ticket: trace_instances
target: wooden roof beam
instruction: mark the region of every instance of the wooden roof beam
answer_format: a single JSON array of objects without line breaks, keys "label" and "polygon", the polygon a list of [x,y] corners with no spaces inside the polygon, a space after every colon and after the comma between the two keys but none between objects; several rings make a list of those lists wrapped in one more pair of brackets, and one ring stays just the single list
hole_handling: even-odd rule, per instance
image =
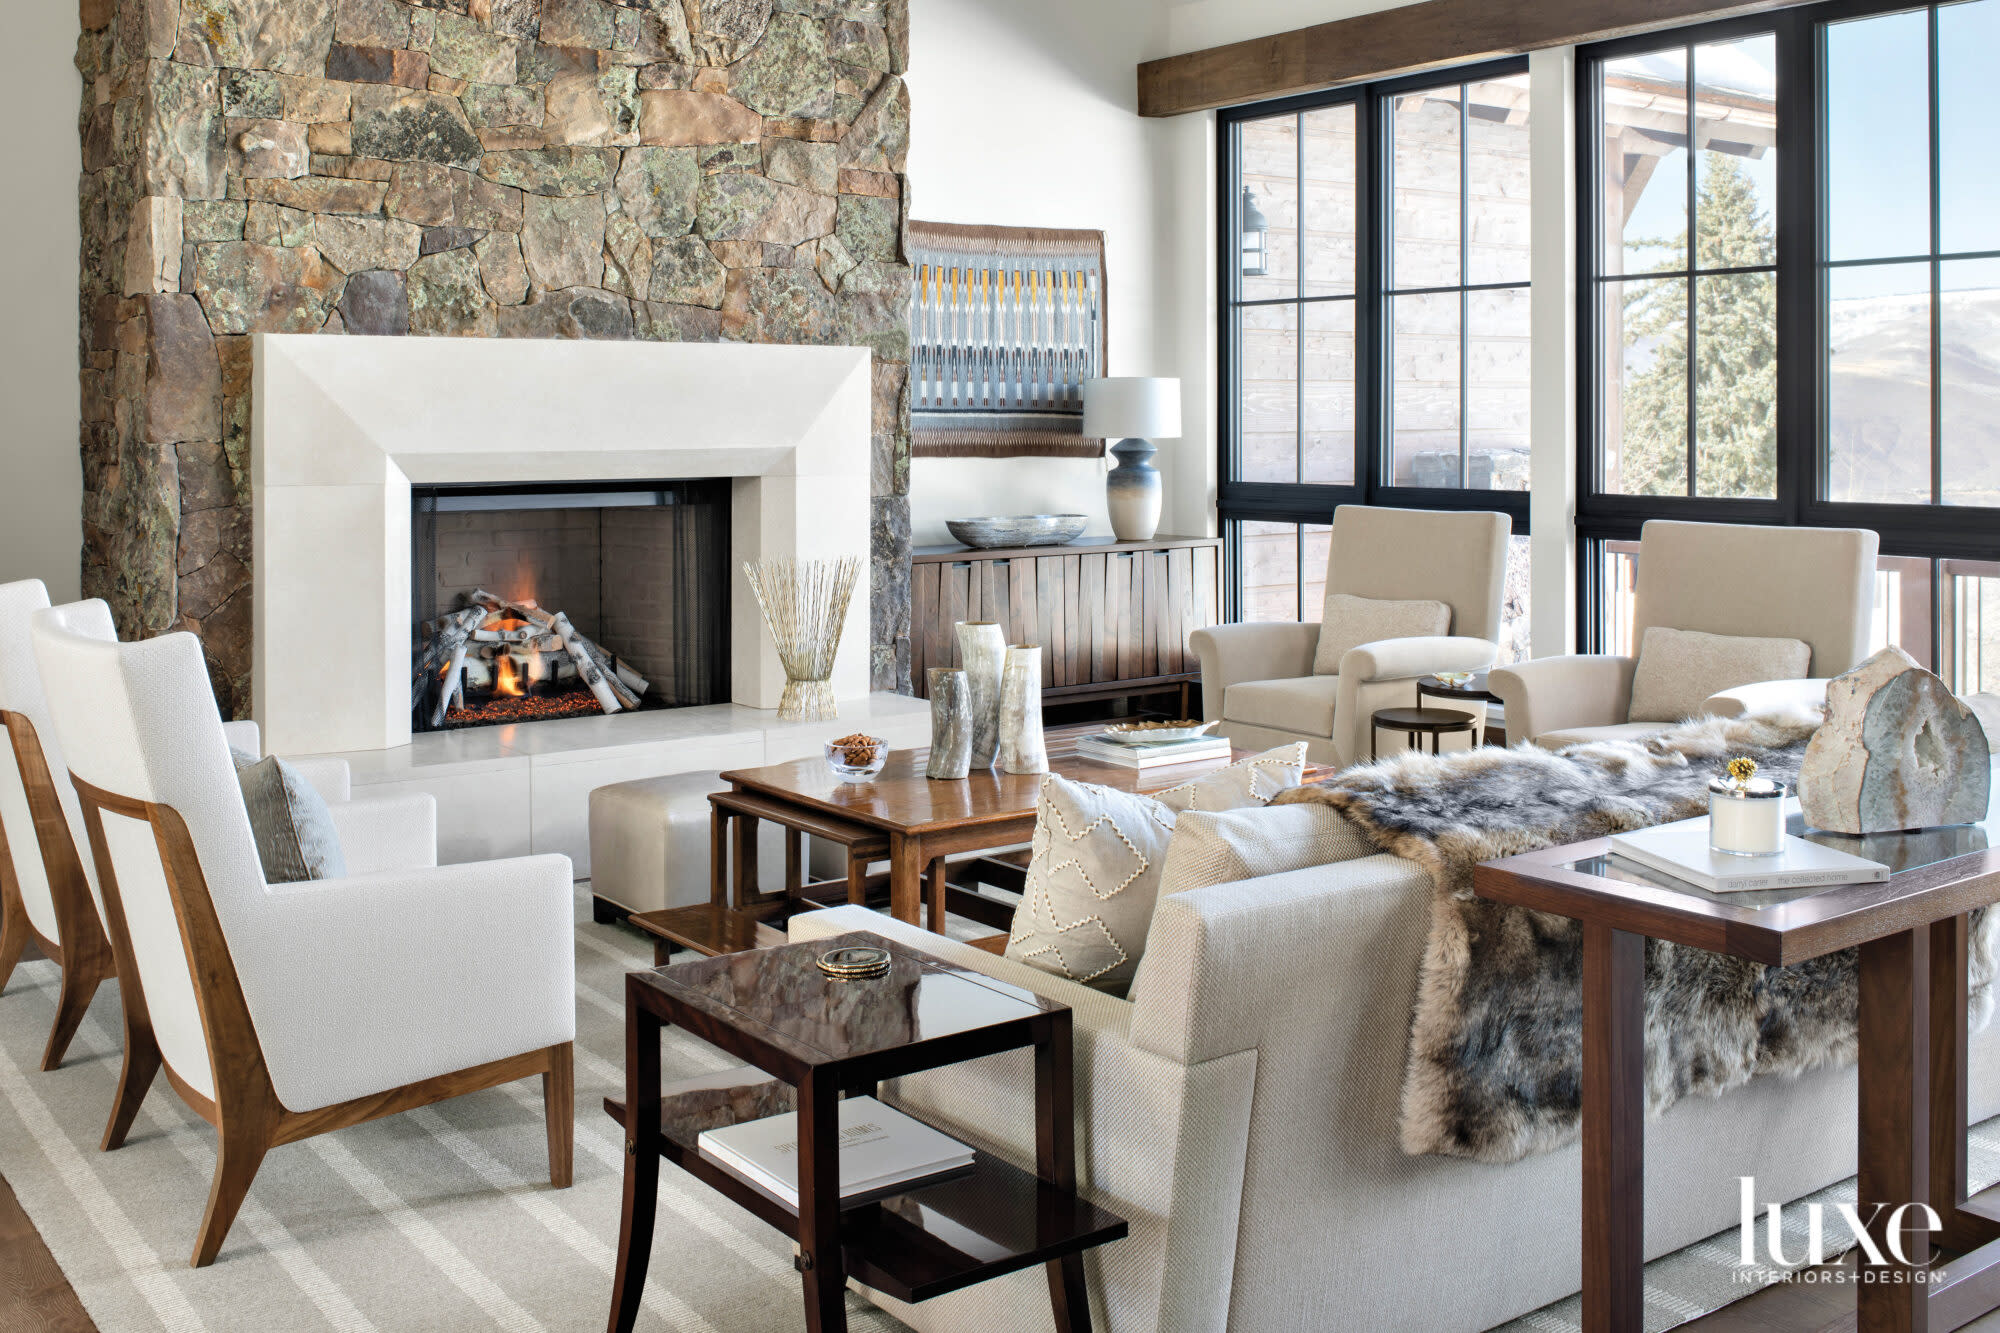
[{"label": "wooden roof beam", "polygon": [[1537,0],[1519,4],[1482,0],[1426,0],[1416,3],[1275,35],[1146,62],[1138,66],[1138,108],[1142,116],[1163,117],[1258,101],[1552,47],[1781,8],[1797,0]]}]

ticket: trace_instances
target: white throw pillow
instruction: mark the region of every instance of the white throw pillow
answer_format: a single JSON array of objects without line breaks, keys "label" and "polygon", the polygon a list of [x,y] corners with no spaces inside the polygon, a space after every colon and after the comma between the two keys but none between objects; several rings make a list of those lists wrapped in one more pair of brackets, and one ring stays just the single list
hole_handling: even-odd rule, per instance
[{"label": "white throw pillow", "polygon": [[[1178,818],[1168,843],[1156,902],[1177,893],[1366,857],[1377,851],[1360,829],[1341,812],[1320,804],[1300,803],[1219,811],[1187,811]],[[1144,952],[1127,997],[1135,999],[1144,983]]]},{"label": "white throw pillow", "polygon": [[1442,635],[1449,633],[1452,613],[1448,604],[1430,600],[1388,600],[1364,598],[1341,592],[1326,595],[1313,670],[1318,675],[1338,675],[1341,659],[1349,649],[1381,640]]},{"label": "white throw pillow", "polygon": [[1375,849],[1358,827],[1339,811],[1321,804],[1302,803],[1212,812],[1190,811],[1178,818],[1166,852],[1158,897],[1177,893],[1372,855]]},{"label": "white throw pillow", "polygon": [[1143,949],[1160,883],[1168,844],[1180,811],[1216,811],[1265,803],[1279,790],[1297,784],[1303,771],[1305,745],[1298,742],[1238,763],[1152,797],[1048,775],[1042,780],[1024,894],[1013,919],[1005,956],[1097,988],[1121,993],[1130,983]]},{"label": "white throw pillow", "polygon": [[1712,695],[1753,683],[1803,678],[1809,674],[1811,646],[1796,639],[1729,636],[1655,626],[1646,629],[1635,669],[1628,718],[1629,722],[1674,722],[1700,715],[1703,702]]}]

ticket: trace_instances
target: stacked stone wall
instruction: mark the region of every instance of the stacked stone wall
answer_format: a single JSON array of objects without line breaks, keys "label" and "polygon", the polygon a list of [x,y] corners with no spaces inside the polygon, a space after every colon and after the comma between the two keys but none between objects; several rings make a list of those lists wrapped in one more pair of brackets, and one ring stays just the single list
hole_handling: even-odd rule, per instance
[{"label": "stacked stone wall", "polygon": [[106,597],[128,638],[187,628],[201,635],[224,711],[249,710],[251,538],[248,490],[252,334],[263,331],[336,335],[591,338],[864,345],[874,352],[873,672],[876,688],[905,688],[908,657],[908,269],[905,258],[908,0],[83,0],[78,65],[84,76],[81,327],[86,595]]}]

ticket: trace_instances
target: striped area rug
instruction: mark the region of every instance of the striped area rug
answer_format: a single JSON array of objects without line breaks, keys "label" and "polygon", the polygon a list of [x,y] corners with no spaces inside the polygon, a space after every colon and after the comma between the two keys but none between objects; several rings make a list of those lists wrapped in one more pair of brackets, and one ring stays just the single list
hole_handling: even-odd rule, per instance
[{"label": "striped area rug", "polygon": [[[214,1164],[214,1135],[160,1079],[141,1111],[127,1147],[106,1155],[96,1149],[118,1076],[121,1039],[116,986],[101,990],[61,1071],[36,1069],[55,1003],[57,969],[45,960],[21,964],[0,1000],[0,1170],[102,1333],[305,1333],[310,1330],[547,1333],[601,1329],[608,1310],[619,1218],[623,1139],[600,1103],[623,1089],[623,973],[652,964],[650,943],[623,927],[594,925],[579,896],[576,1181],[564,1192],[548,1187],[538,1078],[271,1151],[216,1265],[199,1271],[186,1267]],[[668,1166],[663,1168],[656,1242],[640,1329],[735,1333],[803,1327],[802,1297],[789,1243],[775,1230]],[[724,1068],[736,1062],[682,1033],[669,1033],[663,1061],[669,1078]],[[889,1333],[900,1323],[850,1294],[851,1328]]]},{"label": "striped area rug", "polygon": [[[35,1069],[55,1005],[56,968],[42,959],[20,965],[0,1002],[0,1175],[4,1175],[102,1333],[415,1333],[566,1333],[601,1328],[608,1308],[620,1202],[623,1139],[600,1105],[622,1089],[623,973],[651,964],[651,944],[626,928],[593,924],[585,892],[579,891],[576,1184],[565,1192],[547,1186],[539,1080],[529,1080],[272,1151],[216,1265],[198,1272],[186,1266],[212,1174],[214,1135],[160,1080],[145,1103],[126,1148],[104,1155],[96,1149],[119,1069],[120,1033],[115,987],[100,992],[62,1070],[43,1075]],[[641,1331],[760,1333],[804,1326],[789,1242],[757,1219],[667,1166]],[[1739,1278],[1736,1234],[1730,1230],[1646,1266],[1647,1333],[1657,1333],[1715,1310],[1787,1275],[1774,1269]],[[687,1035],[670,1031],[662,1062],[669,1078],[726,1068],[736,1062]],[[1974,1127],[1969,1171],[1975,1190],[2000,1180],[2000,1118]],[[1574,1297],[1504,1324],[1503,1333],[1577,1333],[1582,1323]],[[905,1326],[850,1293],[850,1326],[859,1333],[895,1333]],[[1789,1209],[1787,1248],[1804,1249],[1804,1210]],[[1829,1251],[1852,1244],[1831,1208],[1826,1219]],[[1810,1197],[1819,1202],[1854,1199],[1852,1178]]]}]

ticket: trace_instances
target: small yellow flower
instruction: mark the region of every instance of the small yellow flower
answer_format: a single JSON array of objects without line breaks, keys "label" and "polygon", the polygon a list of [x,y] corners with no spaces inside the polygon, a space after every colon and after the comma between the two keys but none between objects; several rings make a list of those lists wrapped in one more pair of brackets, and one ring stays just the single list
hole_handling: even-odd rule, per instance
[{"label": "small yellow flower", "polygon": [[1729,777],[1738,785],[1747,784],[1757,771],[1757,765],[1754,760],[1746,757],[1740,757],[1729,760],[1726,769]]}]

